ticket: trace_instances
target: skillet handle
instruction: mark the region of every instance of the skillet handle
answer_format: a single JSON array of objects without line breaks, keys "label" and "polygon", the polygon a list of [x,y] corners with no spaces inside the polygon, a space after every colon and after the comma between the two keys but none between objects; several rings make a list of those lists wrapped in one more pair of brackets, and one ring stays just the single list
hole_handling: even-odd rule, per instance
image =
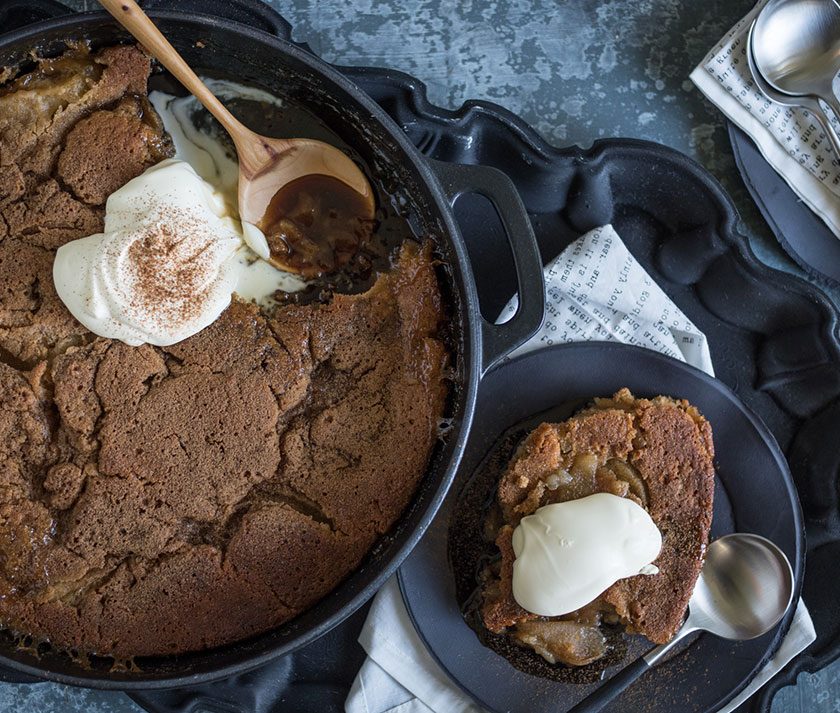
[{"label": "skillet handle", "polygon": [[493,324],[482,318],[482,352],[481,375],[485,373],[540,329],[544,316],[545,294],[542,262],[534,233],[525,207],[513,183],[503,172],[489,166],[457,164],[428,159],[430,165],[439,180],[453,208],[459,196],[469,193],[477,193],[491,201],[503,226],[513,257],[518,285],[519,304],[512,318],[503,324]]},{"label": "skillet handle", "polygon": [[[190,14],[200,14],[240,23],[265,32],[292,43],[310,53],[315,54],[307,43],[292,40],[292,25],[273,8],[261,0],[179,0],[176,4],[171,0],[138,0],[145,12],[166,11],[174,11]],[[28,25],[77,12],[57,0],[0,0],[0,35],[22,28]]]},{"label": "skillet handle", "polygon": [[[152,12],[156,10],[169,11],[176,11],[189,14],[197,13],[244,24],[263,31],[288,41],[292,41],[292,28],[290,23],[271,7],[261,0],[180,0],[176,4],[170,0],[139,0],[144,11]],[[0,34],[18,29],[34,23],[74,13],[73,9],[56,0],[0,0]]]}]

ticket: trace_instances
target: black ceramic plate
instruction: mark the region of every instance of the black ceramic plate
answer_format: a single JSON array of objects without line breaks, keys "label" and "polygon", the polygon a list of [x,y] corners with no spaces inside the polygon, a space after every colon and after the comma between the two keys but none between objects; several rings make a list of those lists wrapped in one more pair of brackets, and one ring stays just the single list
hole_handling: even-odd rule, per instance
[{"label": "black ceramic plate", "polygon": [[[588,343],[556,346],[527,354],[488,374],[479,394],[474,425],[457,480],[445,507],[398,573],[403,596],[415,626],[444,670],[474,699],[490,710],[517,713],[560,713],[583,700],[601,684],[556,683],[515,669],[506,659],[482,645],[463,618],[455,598],[454,579],[447,556],[448,521],[458,493],[501,438],[536,427],[541,421],[562,420],[593,396],[608,396],[625,385],[637,396],[667,395],[687,399],[699,408],[712,425],[716,449],[716,486],[712,538],[736,531],[759,533],[777,543],[791,559],[799,592],[804,564],[804,535],[799,504],[786,461],[771,433],[724,384],[689,366],[648,350],[614,343]],[[776,650],[792,618],[792,609],[777,629],[753,641],[737,643],[702,634],[676,656],[656,667],[604,711],[659,713],[715,712],[741,690]],[[637,655],[644,642],[636,636],[629,649]],[[606,669],[605,679],[620,671],[620,665]]]},{"label": "black ceramic plate", "polygon": [[828,227],[796,194],[779,174],[766,161],[755,144],[742,130],[730,123],[729,134],[737,166],[750,193],[768,224],[783,248],[809,275],[822,277],[834,284],[840,284],[840,239]]}]

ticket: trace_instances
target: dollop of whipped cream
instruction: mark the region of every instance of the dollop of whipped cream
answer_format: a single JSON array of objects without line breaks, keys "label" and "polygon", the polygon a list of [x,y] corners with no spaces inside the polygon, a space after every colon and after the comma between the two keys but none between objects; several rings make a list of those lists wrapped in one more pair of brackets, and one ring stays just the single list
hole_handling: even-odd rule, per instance
[{"label": "dollop of whipped cream", "polygon": [[236,256],[243,242],[237,223],[226,214],[225,200],[184,161],[170,158],[152,167],[109,196],[106,205],[104,232],[71,242],[58,249],[52,273],[58,294],[75,318],[94,333],[135,345],[146,343],[163,346],[183,340],[212,323],[229,304],[240,276],[242,262]]},{"label": "dollop of whipped cream", "polygon": [[662,543],[661,533],[645,509],[629,499],[606,493],[599,493],[583,498],[544,506],[522,519],[513,532],[512,541],[515,556],[512,585],[514,599],[524,609],[540,616],[553,617],[570,613],[588,604],[620,579],[640,574],[654,574],[659,571],[652,563],[659,555]]},{"label": "dollop of whipped cream", "polygon": [[[274,305],[277,292],[293,293],[307,286],[298,276],[278,269],[268,263],[269,249],[264,235],[256,226],[239,222],[237,200],[238,164],[231,147],[216,125],[206,122],[206,112],[193,96],[177,97],[154,91],[150,97],[175,145],[175,158],[155,165],[111,195],[107,201],[104,233],[65,244],[57,253],[53,273],[57,292],[75,318],[96,334],[136,345],[144,343],[166,346],[191,336],[215,320],[230,302],[233,291],[239,298],[266,306]],[[210,89],[223,98],[255,101],[264,106],[282,107],[282,102],[266,92],[227,81],[204,78]]]}]

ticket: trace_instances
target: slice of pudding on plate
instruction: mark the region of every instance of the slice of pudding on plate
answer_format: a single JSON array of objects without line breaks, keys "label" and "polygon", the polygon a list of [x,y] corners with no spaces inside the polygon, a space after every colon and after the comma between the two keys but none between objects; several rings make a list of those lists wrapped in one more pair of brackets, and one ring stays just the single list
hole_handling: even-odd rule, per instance
[{"label": "slice of pudding on plate", "polygon": [[559,424],[541,423],[520,445],[499,482],[496,504],[489,514],[486,529],[502,556],[483,571],[481,618],[489,632],[506,635],[519,645],[533,649],[550,662],[580,667],[604,656],[610,646],[601,626],[618,623],[629,633],[642,634],[656,644],[669,641],[680,626],[703,561],[712,518],[714,482],[712,428],[695,407],[684,401],[661,396],[649,400],[636,398],[625,388],[610,398],[595,399],[594,404]]}]

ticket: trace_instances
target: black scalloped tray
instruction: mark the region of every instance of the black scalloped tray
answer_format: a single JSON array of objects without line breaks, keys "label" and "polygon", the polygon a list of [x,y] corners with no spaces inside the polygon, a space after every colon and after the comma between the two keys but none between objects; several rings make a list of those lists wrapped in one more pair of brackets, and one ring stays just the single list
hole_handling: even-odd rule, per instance
[{"label": "black scalloped tray", "polygon": [[[401,72],[342,66],[341,70],[373,97],[395,120],[423,153],[438,160],[491,165],[505,171],[516,184],[528,209],[544,260],[549,260],[584,231],[611,221],[633,254],[673,300],[709,338],[716,373],[768,425],[789,459],[806,518],[808,560],[803,591],[816,625],[818,640],[740,710],[768,711],[773,694],[803,670],[815,671],[840,656],[840,602],[834,590],[840,578],[840,448],[840,339],[837,308],[818,289],[800,279],[762,266],[739,231],[737,209],[714,178],[690,158],[663,146],[634,140],[600,140],[590,149],[551,147],[518,117],[491,102],[469,102],[453,113],[429,104],[423,83]],[[248,674],[195,689],[131,694],[138,703],[154,713],[186,713],[201,709],[266,713],[282,709],[304,713],[340,709],[364,655],[356,640],[367,612],[367,606],[329,634],[304,649]],[[461,199],[456,211],[469,244],[481,247],[471,252],[485,315],[495,316],[516,288],[509,253],[493,209],[478,196]],[[257,0],[181,0],[177,8],[250,23],[290,41],[291,25]],[[35,17],[49,17],[66,10],[53,0],[6,4]],[[0,28],[17,19],[15,10],[0,11]]]}]

